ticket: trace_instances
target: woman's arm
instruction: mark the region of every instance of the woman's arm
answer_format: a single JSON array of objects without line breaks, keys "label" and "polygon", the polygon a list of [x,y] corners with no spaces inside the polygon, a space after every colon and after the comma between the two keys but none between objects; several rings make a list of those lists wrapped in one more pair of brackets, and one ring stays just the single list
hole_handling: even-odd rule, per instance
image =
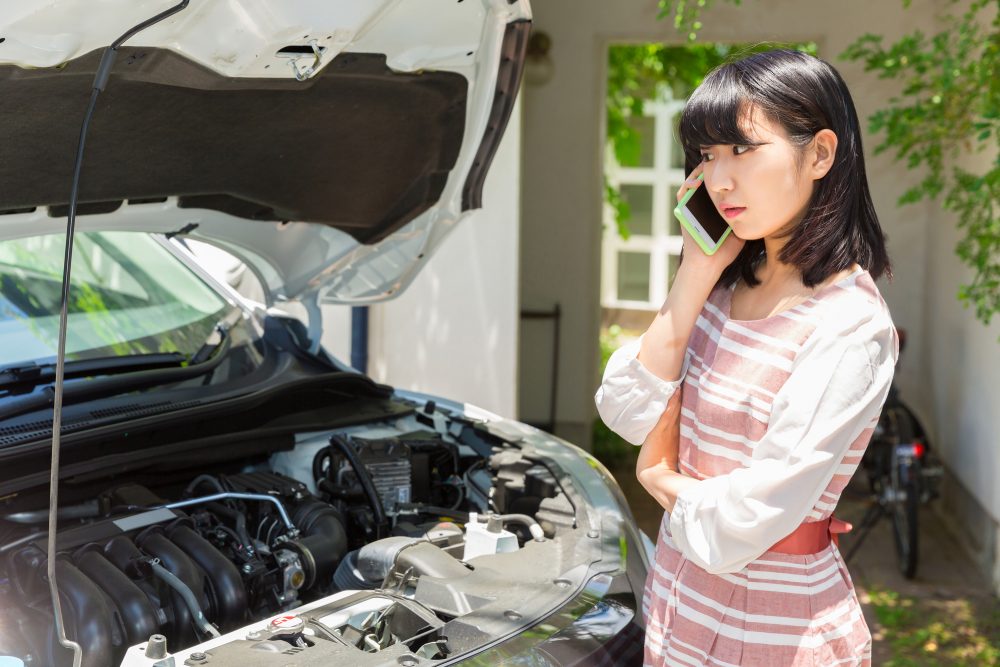
[{"label": "woman's arm", "polygon": [[869,307],[847,298],[841,306],[832,309],[799,354],[793,370],[774,397],[765,435],[753,442],[750,456],[732,450],[743,464],[729,472],[697,481],[687,477],[687,488],[680,489],[677,480],[663,476],[666,493],[676,492],[669,519],[671,539],[688,559],[712,574],[737,572],[791,532],[810,516],[832,510],[839,498],[839,491],[827,493],[835,474],[849,479],[856,470],[889,390],[899,347],[890,317],[874,303]]},{"label": "woman's arm", "polygon": [[[644,335],[637,358],[647,369],[664,380],[675,381],[680,375],[688,342],[699,314],[726,267],[734,260],[744,246],[744,241],[731,234],[715,254],[707,255],[697,246],[685,228],[681,226],[685,252],[666,300]],[[696,178],[702,169],[700,165],[694,169],[677,194],[678,202],[689,189],[700,186],[701,181]]]},{"label": "woman's arm", "polygon": [[667,406],[660,419],[643,443],[637,459],[636,474],[639,482],[656,501],[668,511],[672,510],[678,494],[690,485],[696,484],[697,480],[678,472],[678,457],[680,414],[680,408],[682,404],[682,390],[678,389],[668,402]]},{"label": "woman's arm", "polygon": [[[744,242],[731,234],[714,255],[708,256],[698,247],[682,227],[687,252],[679,268],[669,295],[649,328],[638,340],[626,344],[614,352],[606,365],[601,385],[595,394],[595,403],[600,417],[609,428],[632,445],[640,446],[645,441],[664,411],[671,396],[676,392],[683,374],[687,344],[700,312],[722,273],[742,249]],[[687,184],[680,189],[678,198],[682,197],[688,188]],[[698,169],[691,173],[697,177]]]}]

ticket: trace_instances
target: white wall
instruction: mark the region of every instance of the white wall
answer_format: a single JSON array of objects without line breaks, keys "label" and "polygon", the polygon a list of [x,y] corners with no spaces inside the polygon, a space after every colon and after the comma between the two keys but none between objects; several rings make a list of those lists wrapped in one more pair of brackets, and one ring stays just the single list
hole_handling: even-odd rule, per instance
[{"label": "white wall", "polygon": [[454,229],[408,289],[396,299],[370,307],[369,373],[374,379],[402,388],[424,391],[482,407],[511,418],[516,415],[518,291],[518,237],[519,229],[521,112],[517,104],[486,180],[483,199],[484,208]]},{"label": "white wall", "polygon": [[[997,542],[1000,515],[1000,429],[1000,315],[988,327],[974,319],[972,307],[965,309],[955,296],[959,285],[972,283],[972,270],[960,261],[953,250],[961,235],[955,216],[949,215],[929,229],[929,246],[939,250],[928,254],[924,284],[927,301],[924,323],[924,347],[912,351],[927,360],[927,375],[923,379],[932,407],[931,421],[936,442],[953,476],[965,490],[953,490],[944,497],[949,509],[966,523],[966,541],[984,564],[995,563],[994,581],[1000,591],[1000,553]],[[994,156],[981,154],[977,159],[964,159],[962,167],[981,174]],[[970,494],[990,518],[967,516],[978,509],[961,495]]]}]

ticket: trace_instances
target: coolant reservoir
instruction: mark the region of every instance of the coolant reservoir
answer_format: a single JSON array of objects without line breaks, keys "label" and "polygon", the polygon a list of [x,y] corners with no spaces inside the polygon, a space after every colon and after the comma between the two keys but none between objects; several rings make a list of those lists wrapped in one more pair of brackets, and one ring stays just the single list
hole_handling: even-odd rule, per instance
[{"label": "coolant reservoir", "polygon": [[477,513],[469,513],[469,520],[466,524],[465,547],[462,561],[467,561],[478,556],[492,554],[517,551],[519,547],[516,535],[503,529],[501,520],[495,515],[490,516],[486,524],[479,523]]}]

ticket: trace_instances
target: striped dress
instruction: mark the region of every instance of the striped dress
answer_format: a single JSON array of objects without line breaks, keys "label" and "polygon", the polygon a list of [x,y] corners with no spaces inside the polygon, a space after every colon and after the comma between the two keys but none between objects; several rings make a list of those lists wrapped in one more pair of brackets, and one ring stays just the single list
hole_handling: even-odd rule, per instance
[{"label": "striped dress", "polygon": [[680,380],[670,383],[650,373],[636,358],[642,337],[614,352],[595,398],[601,418],[627,441],[639,446],[660,417],[669,397],[683,383],[679,454],[680,471],[701,481],[685,489],[661,522],[653,564],[644,589],[645,664],[716,667],[871,665],[871,638],[843,558],[834,543],[814,555],[791,555],[768,550],[802,523],[830,517],[841,494],[860,462],[887,394],[898,354],[898,340],[886,305],[868,271],[860,270],[819,290],[808,301],[770,317],[749,321],[730,319],[732,288],[716,287],[702,309],[690,339]]}]

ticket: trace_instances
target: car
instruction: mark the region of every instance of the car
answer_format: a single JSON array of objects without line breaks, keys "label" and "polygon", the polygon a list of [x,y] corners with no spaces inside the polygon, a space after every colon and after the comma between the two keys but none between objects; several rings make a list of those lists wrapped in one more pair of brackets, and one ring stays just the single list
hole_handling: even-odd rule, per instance
[{"label": "car", "polygon": [[[521,664],[630,664],[641,660],[641,601],[652,550],[608,470],[587,452],[549,433],[470,405],[377,383],[323,349],[318,305],[374,303],[400,295],[453,227],[480,208],[483,183],[516,97],[532,22],[527,0],[411,0],[182,2],[107,0],[97,3],[24,0],[0,6],[0,136],[4,149],[0,164],[0,664],[38,666],[322,665]],[[206,271],[190,250],[197,241],[234,256],[261,284],[252,300]],[[74,220],[63,377],[57,379],[67,218]],[[49,464],[57,453],[58,504],[50,503]],[[286,314],[293,301],[313,315],[304,321]],[[49,569],[60,601],[54,609]],[[77,180],[73,154],[82,156]]]}]

